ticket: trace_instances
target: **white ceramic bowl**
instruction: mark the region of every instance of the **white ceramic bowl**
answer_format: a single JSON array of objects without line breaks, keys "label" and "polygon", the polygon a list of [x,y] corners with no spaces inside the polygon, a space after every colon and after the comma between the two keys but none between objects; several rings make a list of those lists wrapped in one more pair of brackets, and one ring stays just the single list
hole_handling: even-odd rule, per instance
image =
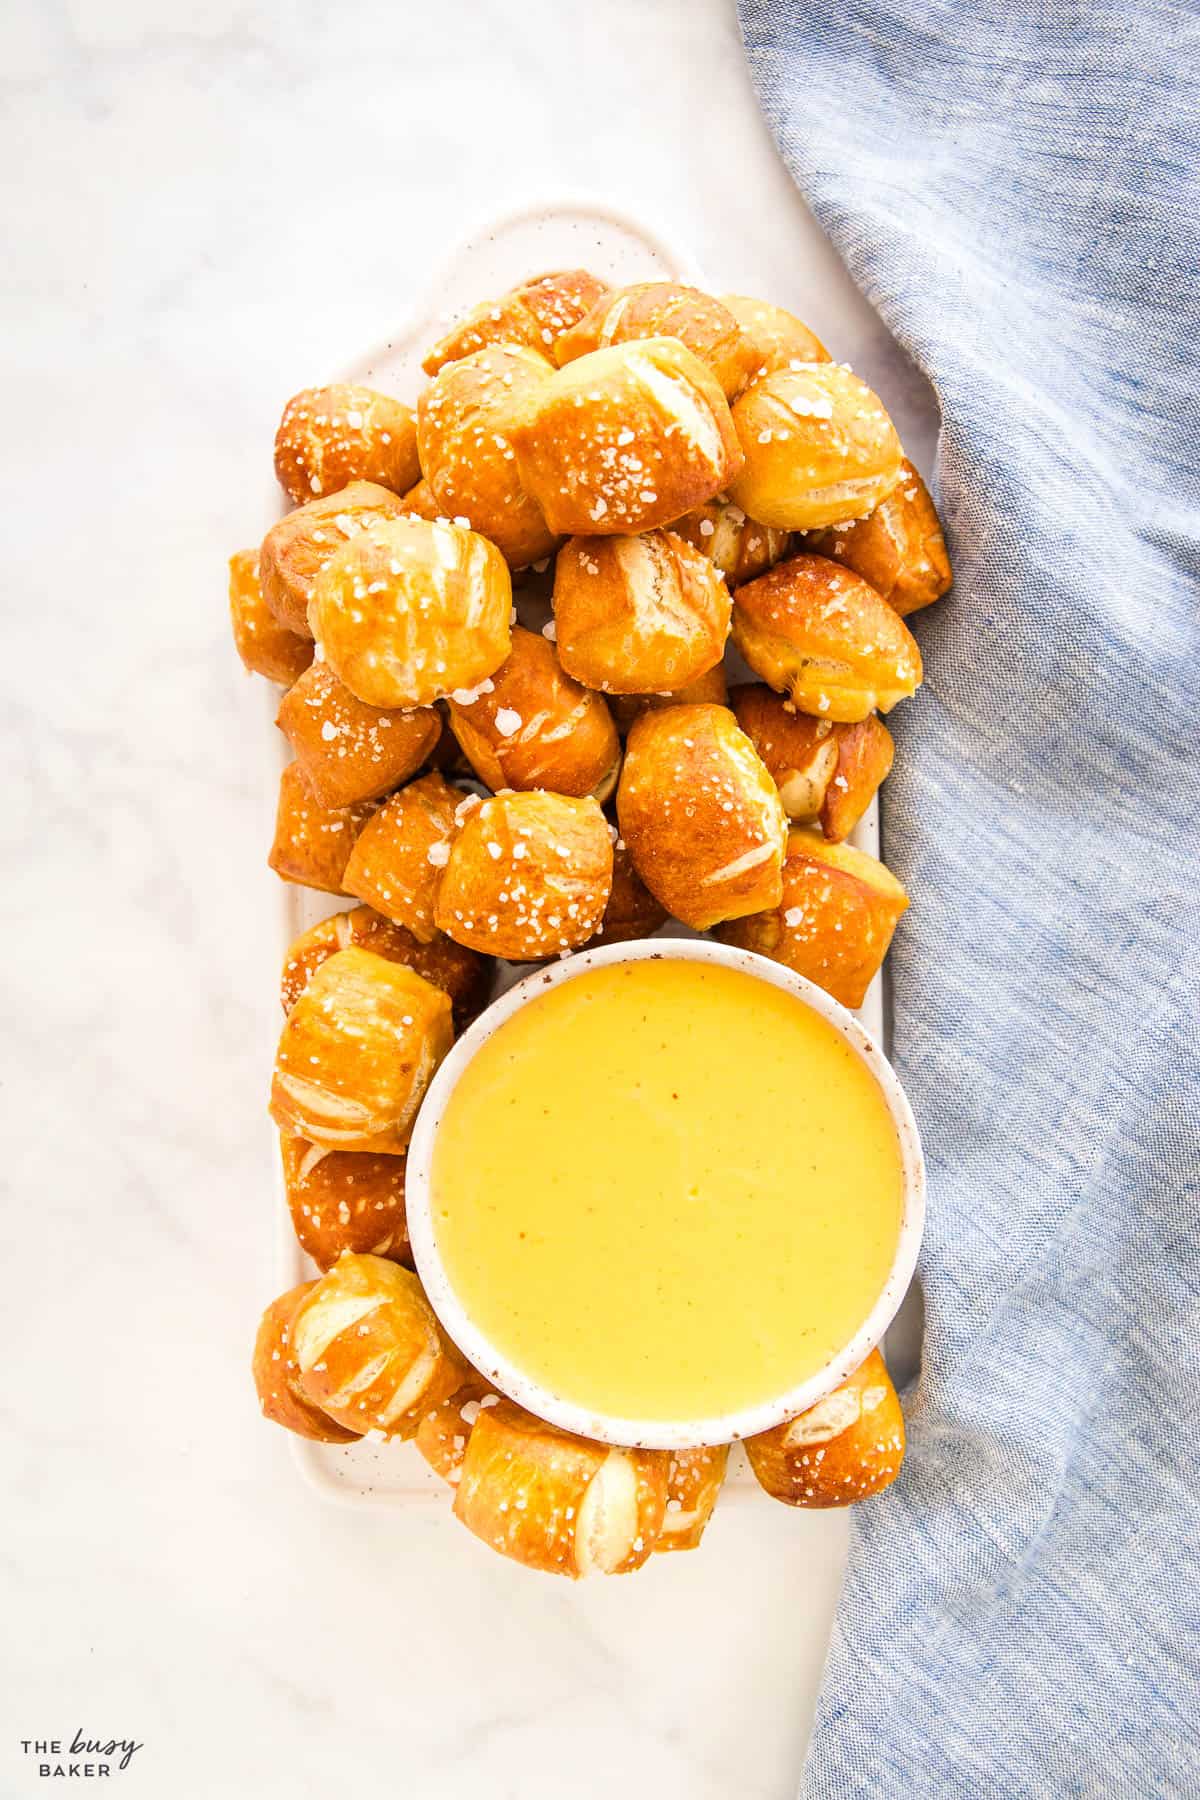
[{"label": "white ceramic bowl", "polygon": [[[509,1397],[539,1417],[587,1437],[622,1446],[678,1448],[725,1443],[761,1432],[815,1405],[853,1372],[877,1344],[898,1310],[915,1269],[924,1223],[924,1167],[919,1135],[906,1097],[881,1048],[850,1012],[808,980],[760,955],[709,940],[657,938],[590,949],[534,972],[499,997],[460,1038],[437,1071],[420,1110],[409,1149],[406,1177],[408,1226],[417,1268],[426,1292],[445,1329],[467,1358]],[[436,1134],[453,1087],[481,1045],[518,1010],[544,991],[599,967],[649,958],[690,960],[725,965],[793,994],[828,1021],[869,1068],[882,1093],[899,1136],[904,1182],[900,1231],[892,1266],[880,1296],[858,1333],[815,1375],[798,1386],[752,1408],[713,1417],[652,1422],[597,1413],[571,1403],[529,1377],[496,1349],[463,1307],[441,1261],[432,1220],[431,1171]]]}]

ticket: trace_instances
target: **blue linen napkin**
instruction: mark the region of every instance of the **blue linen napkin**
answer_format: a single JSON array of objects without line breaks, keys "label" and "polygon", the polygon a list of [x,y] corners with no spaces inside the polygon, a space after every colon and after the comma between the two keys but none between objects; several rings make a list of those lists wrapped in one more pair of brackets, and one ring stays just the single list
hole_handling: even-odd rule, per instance
[{"label": "blue linen napkin", "polygon": [[738,0],[753,80],[784,157],[852,274],[937,390],[943,412],[936,485],[958,579],[951,596],[913,622],[926,659],[926,686],[892,715],[898,764],[885,790],[886,857],[913,897],[893,953],[895,1057],[923,1129],[932,1181],[923,1271],[927,1316],[922,1372],[908,1401],[910,1460],[892,1493],[860,1509],[804,1783],[808,1797],[1200,1796],[1200,1196],[1198,1007],[1200,430],[1196,237],[1200,156],[1200,13],[1162,0],[1078,5],[1068,0],[850,0],[836,7]]}]

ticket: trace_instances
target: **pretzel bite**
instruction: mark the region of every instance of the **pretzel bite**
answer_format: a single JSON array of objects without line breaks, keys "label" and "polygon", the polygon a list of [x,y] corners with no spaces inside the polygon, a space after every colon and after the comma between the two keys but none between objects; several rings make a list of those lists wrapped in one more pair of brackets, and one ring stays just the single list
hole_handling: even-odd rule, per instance
[{"label": "pretzel bite", "polygon": [[258,573],[259,553],[256,549],[236,552],[229,560],[229,603],[232,631],[237,652],[247,670],[285,686],[295,681],[312,662],[313,648],[311,641],[281,625],[267,607],[263,597]]},{"label": "pretzel bite", "polygon": [[534,1569],[575,1579],[592,1574],[623,1574],[643,1565],[660,1534],[666,1508],[668,1455],[664,1451],[615,1449],[566,1432],[540,1421],[505,1399],[480,1412],[471,1430],[454,1502],[454,1514],[478,1537],[505,1556]]},{"label": "pretzel bite", "polygon": [[429,943],[420,942],[413,934],[363,904],[347,912],[336,913],[306,931],[289,947],[282,972],[281,1000],[286,1015],[321,964],[338,951],[355,945],[411,968],[450,997],[455,1030],[461,1032],[483,1008],[489,996],[493,972],[491,961],[437,932]]},{"label": "pretzel bite", "polygon": [[671,338],[680,342],[710,369],[727,398],[739,392],[759,361],[753,344],[744,334],[734,316],[721,302],[693,287],[667,282],[650,282],[614,289],[599,299],[580,322],[559,336],[554,347],[555,360],[562,366],[586,354],[616,344],[650,338]]},{"label": "pretzel bite", "polygon": [[320,571],[313,584],[309,615],[311,628],[330,667],[363,703],[387,709],[418,707],[489,677],[509,653],[512,594],[508,568],[496,547],[476,533],[451,523],[403,517],[379,525],[348,542]]},{"label": "pretzel bite", "polygon": [[445,1400],[422,1417],[415,1435],[416,1446],[431,1468],[453,1487],[460,1481],[468,1440],[480,1410],[496,1404],[500,1397],[490,1383],[473,1369],[469,1369],[461,1386]]},{"label": "pretzel bite", "polygon": [[265,1310],[257,1332],[252,1361],[252,1373],[263,1417],[301,1436],[318,1441],[343,1444],[354,1441],[360,1433],[339,1425],[303,1396],[298,1387],[298,1371],[291,1345],[291,1332],[296,1313],[317,1284],[309,1281],[280,1296]]},{"label": "pretzel bite", "polygon": [[719,496],[679,520],[673,529],[706,557],[733,588],[762,574],[784,556],[790,542],[790,534],[749,519],[739,506]]},{"label": "pretzel bite", "polygon": [[275,473],[294,506],[337,491],[353,480],[366,480],[402,494],[421,478],[413,411],[397,399],[356,384],[337,384],[299,392],[286,404],[275,440]]},{"label": "pretzel bite", "polygon": [[935,601],[951,587],[952,573],[940,522],[929,492],[914,466],[904,458],[897,487],[865,518],[808,535],[804,548],[838,562],[861,576],[903,617]]},{"label": "pretzel bite", "polygon": [[731,485],[731,498],[756,520],[782,529],[806,531],[867,515],[899,481],[902,453],[896,430],[876,394],[843,365],[828,362],[802,364],[778,370],[755,381],[734,404],[734,422],[746,463]]},{"label": "pretzel bite", "polygon": [[611,712],[621,734],[626,736],[636,719],[649,710],[661,710],[674,705],[703,703],[725,705],[727,701],[727,687],[723,662],[719,662],[694,680],[671,692],[664,693],[611,696],[609,702]]},{"label": "pretzel bite", "polygon": [[751,379],[806,363],[825,363],[830,361],[829,353],[819,339],[795,315],[773,304],[741,295],[725,295],[720,298],[723,305],[736,320],[753,347],[755,363]]},{"label": "pretzel bite", "polygon": [[465,816],[453,844],[436,899],[435,924],[459,943],[513,961],[535,961],[579,947],[591,937],[601,922],[612,884],[613,853],[610,829],[596,800],[537,791],[498,793]]},{"label": "pretzel bite", "polygon": [[286,1017],[277,1052],[269,1110],[281,1129],[332,1149],[398,1153],[406,1148],[417,1108],[433,1073],[449,1049],[453,1038],[449,997],[409,968],[355,946],[335,953],[317,969]]},{"label": "pretzel bite", "polygon": [[611,889],[600,928],[588,947],[632,941],[650,936],[666,922],[667,913],[637,874],[628,847],[619,837],[613,848],[613,872]]},{"label": "pretzel bite", "polygon": [[415,1274],[382,1257],[345,1253],[303,1300],[292,1325],[291,1342],[303,1397],[348,1429],[404,1439],[414,1436],[422,1416],[461,1384],[467,1368],[444,1337]]},{"label": "pretzel bite", "polygon": [[668,1496],[662,1529],[653,1547],[656,1553],[690,1550],[698,1547],[714,1508],[725,1477],[729,1453],[729,1445],[679,1450],[670,1453],[667,1486]]},{"label": "pretzel bite", "polygon": [[439,505],[428,482],[423,479],[403,495],[403,510],[405,515],[418,517],[432,521],[444,516]]},{"label": "pretzel bite", "polygon": [[493,344],[518,344],[552,356],[557,337],[580,320],[606,290],[604,283],[584,269],[554,271],[527,280],[497,300],[477,306],[436,343],[421,363],[426,374],[435,375],[444,365],[467,356]]},{"label": "pretzel bite", "polygon": [[441,717],[431,708],[384,710],[363,704],[323,663],[313,663],[283,697],[276,719],[320,804],[337,807],[384,795],[409,778],[427,759],[441,736]]},{"label": "pretzel bite", "polygon": [[314,578],[327,561],[348,541],[369,527],[402,514],[403,503],[400,497],[379,484],[356,480],[337,492],[312,501],[287,514],[268,531],[259,552],[259,573],[263,598],[272,615],[289,630],[311,640],[313,635],[307,614]]},{"label": "pretzel bite", "polygon": [[603,698],[565,674],[554,646],[541,635],[517,626],[513,628],[511,653],[482,691],[449,701],[450,724],[477,777],[491,790],[545,788],[571,797],[592,794],[611,777],[621,752],[616,730]]},{"label": "pretzel bite", "polygon": [[711,372],[681,344],[671,338],[650,338],[597,351],[563,367],[527,399],[507,433],[516,451],[521,483],[540,506],[550,531],[558,535],[637,532],[670,523],[726,487],[743,461],[725,397]]},{"label": "pretzel bite", "polygon": [[685,705],[645,713],[631,729],[617,797],[619,824],[639,876],[669,913],[697,930],[778,904],[787,820],[774,783],[729,709],[712,705]]},{"label": "pretzel bite", "polygon": [[748,665],[801,710],[834,721],[855,722],[878,710],[886,713],[920,684],[923,672],[919,647],[902,620],[863,579],[826,558],[801,553],[736,591],[732,628],[734,641]]},{"label": "pretzel bite", "polygon": [[799,821],[818,820],[825,838],[839,842],[850,834],[893,765],[894,743],[885,725],[873,714],[850,725],[796,712],[786,700],[761,683],[734,688],[730,698],[735,715],[775,781],[789,818]]},{"label": "pretzel bite", "polygon": [[556,564],[553,599],[559,660],[570,675],[601,691],[619,693],[668,692],[698,678],[721,661],[730,624],[731,598],[722,576],[704,556],[672,531],[651,531],[641,535],[574,537],[561,549]]},{"label": "pretzel bite", "polygon": [[267,863],[285,881],[339,895],[344,892],[343,877],[356,839],[375,809],[370,802],[362,802],[343,807],[325,807],[317,799],[305,774],[296,761],[285,766],[280,779],[274,839]]},{"label": "pretzel bite", "polygon": [[763,1489],[774,1498],[792,1506],[821,1509],[845,1506],[881,1492],[897,1477],[905,1454],[905,1427],[899,1399],[880,1353],[875,1350],[845,1383],[811,1409],[769,1431],[744,1440],[750,1466]]},{"label": "pretzel bite", "polygon": [[280,1143],[285,1192],[295,1234],[302,1249],[322,1271],[330,1268],[344,1251],[376,1254],[412,1267],[405,1206],[405,1156],[337,1151],[282,1132]]},{"label": "pretzel bite", "polygon": [[551,554],[555,542],[536,503],[525,493],[518,479],[515,456],[505,432],[515,409],[549,380],[553,367],[539,352],[517,345],[494,345],[445,366],[420,397],[418,408],[420,455],[426,481],[442,516],[467,524],[493,542],[513,568],[523,568]]},{"label": "pretzel bite", "polygon": [[788,835],[781,901],[773,907],[723,926],[718,934],[723,940],[774,959],[809,979],[850,1009],[859,1007],[888,950],[897,922],[909,903],[904,888],[879,860],[846,844],[828,843],[807,828],[794,828]]},{"label": "pretzel bite", "polygon": [[434,771],[398,791],[381,807],[362,834],[344,872],[345,889],[412,934],[422,944],[432,944],[438,935],[433,912],[436,892],[449,857],[449,847],[456,828],[456,811],[465,797]]}]

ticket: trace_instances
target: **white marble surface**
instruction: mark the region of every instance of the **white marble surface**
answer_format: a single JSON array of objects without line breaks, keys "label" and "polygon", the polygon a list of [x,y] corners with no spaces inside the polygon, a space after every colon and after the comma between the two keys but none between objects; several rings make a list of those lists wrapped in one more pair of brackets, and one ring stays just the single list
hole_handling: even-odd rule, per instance
[{"label": "white marble surface", "polygon": [[19,1740],[87,1734],[140,1740],[120,1791],[171,1800],[348,1793],[439,1800],[586,1800],[618,1791],[663,1800],[779,1800],[794,1793],[844,1547],[844,1520],[747,1505],[719,1515],[699,1556],[663,1558],[634,1580],[574,1587],[532,1577],[491,1557],[445,1516],[325,1506],[298,1480],[282,1436],[259,1423],[245,1370],[254,1321],[275,1280],[270,1139],[262,1108],[275,1021],[276,897],[263,861],[274,802],[259,699],[225,637],[224,557],[260,533],[269,442],[282,399],[375,341],[421,290],[426,269],[474,219],[558,188],[599,194],[661,222],[724,280],[793,304],[877,382],[914,445],[929,442],[925,400],[816,233],[758,121],[728,0],[445,0],[431,8],[358,0],[341,5],[12,0],[1,21],[6,537],[3,707],[5,1252],[8,1365],[2,1409],[0,1793],[10,1800],[48,1791]]}]

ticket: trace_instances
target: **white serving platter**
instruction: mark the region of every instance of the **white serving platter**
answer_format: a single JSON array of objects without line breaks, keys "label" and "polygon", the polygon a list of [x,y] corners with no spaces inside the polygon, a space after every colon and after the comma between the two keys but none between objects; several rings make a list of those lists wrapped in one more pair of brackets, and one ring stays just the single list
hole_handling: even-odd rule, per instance
[{"label": "white serving platter", "polygon": [[[420,357],[457,316],[533,274],[555,268],[586,266],[613,285],[653,279],[684,279],[715,292],[737,291],[736,281],[704,278],[694,260],[645,224],[592,200],[564,200],[513,213],[484,225],[465,238],[429,288],[424,303],[406,317],[386,339],[325,378],[359,382],[413,403],[425,379]],[[343,1448],[292,1438],[293,1453],[306,1479],[329,1499],[361,1506],[385,1507],[445,1505],[446,1489],[410,1444],[365,1441]],[[280,962],[289,944],[304,930],[347,905],[319,892],[280,882]],[[301,1251],[291,1227],[281,1174],[277,1174],[277,1221],[281,1290],[313,1277],[319,1272]],[[912,1367],[919,1309],[912,1294],[888,1339],[889,1361]],[[857,1016],[885,1048],[889,1039],[884,981],[875,979]],[[897,419],[910,456],[925,474],[931,439],[926,425],[931,409],[918,406],[916,420]],[[759,1493],[740,1449],[734,1451],[722,1503],[756,1498]],[[881,855],[879,809],[874,801],[852,836],[851,843],[875,855]],[[497,992],[528,971],[502,966]],[[834,351],[854,363],[855,344],[837,341]],[[272,490],[268,514],[283,511],[279,490]],[[278,767],[287,761],[285,741],[278,737]],[[689,935],[682,926],[667,926],[661,935]]]}]

